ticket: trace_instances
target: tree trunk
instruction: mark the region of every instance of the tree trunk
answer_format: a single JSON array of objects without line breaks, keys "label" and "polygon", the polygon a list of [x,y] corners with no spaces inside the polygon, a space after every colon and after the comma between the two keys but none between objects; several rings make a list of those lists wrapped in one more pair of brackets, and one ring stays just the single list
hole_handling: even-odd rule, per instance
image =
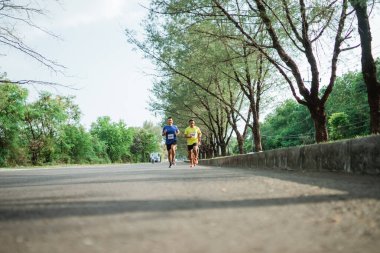
[{"label": "tree trunk", "polygon": [[213,150],[214,152],[212,145],[210,144],[208,144],[206,155],[206,158],[212,158],[214,157],[214,153]]},{"label": "tree trunk", "polygon": [[242,135],[238,135],[237,138],[238,146],[239,154],[244,154],[244,137],[243,139]]},{"label": "tree trunk", "polygon": [[371,43],[372,39],[371,34],[369,21],[367,11],[367,5],[366,1],[356,1],[350,0],[351,4],[355,10],[358,22],[358,28],[360,37],[362,53],[361,60],[363,77],[367,88],[368,102],[370,109],[370,123],[371,133],[376,134],[380,134],[380,84],[377,80],[376,73],[376,65],[372,55],[372,47]]},{"label": "tree trunk", "polygon": [[252,127],[252,131],[253,135],[255,150],[253,151],[258,152],[262,151],[262,147],[261,136],[259,120],[257,116],[258,115],[254,115],[254,122],[255,122]]},{"label": "tree trunk", "polygon": [[32,152],[31,160],[32,164],[33,165],[37,165],[38,157],[38,156],[37,152]]},{"label": "tree trunk", "polygon": [[227,154],[226,149],[227,151],[227,145],[224,143],[220,143],[219,147],[220,145],[221,155],[222,156],[226,156]]},{"label": "tree trunk", "polygon": [[213,137],[211,137],[211,142],[210,142],[213,155],[213,157],[218,157],[218,148],[216,143],[215,142],[215,141]]},{"label": "tree trunk", "polygon": [[325,113],[325,109],[323,105],[310,105],[308,108],[311,114],[312,119],[313,119],[315,130],[315,139],[317,143],[325,142],[328,141],[327,120],[326,114]]}]

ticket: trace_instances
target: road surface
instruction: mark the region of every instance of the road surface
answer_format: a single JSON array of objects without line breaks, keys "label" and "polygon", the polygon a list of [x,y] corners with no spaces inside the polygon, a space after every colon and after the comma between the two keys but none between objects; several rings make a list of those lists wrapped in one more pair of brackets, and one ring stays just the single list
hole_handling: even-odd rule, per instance
[{"label": "road surface", "polygon": [[191,170],[186,162],[167,169],[167,162],[157,164],[113,165],[59,168],[50,169],[0,170],[0,252],[73,253],[79,252],[184,253],[291,252],[359,252],[380,252],[380,177],[358,176],[329,173],[307,173],[276,170],[258,170],[206,167],[199,166]]}]

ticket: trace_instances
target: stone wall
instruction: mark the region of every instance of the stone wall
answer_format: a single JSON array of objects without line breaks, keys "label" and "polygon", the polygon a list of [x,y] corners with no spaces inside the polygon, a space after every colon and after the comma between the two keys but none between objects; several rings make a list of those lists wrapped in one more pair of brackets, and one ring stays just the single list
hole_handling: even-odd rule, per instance
[{"label": "stone wall", "polygon": [[367,137],[340,141],[330,143],[316,144],[304,146],[272,150],[263,152],[208,159],[199,160],[200,165],[227,167],[256,168],[278,168],[291,170],[324,171],[333,171],[363,174],[380,174],[380,135],[376,135]]}]

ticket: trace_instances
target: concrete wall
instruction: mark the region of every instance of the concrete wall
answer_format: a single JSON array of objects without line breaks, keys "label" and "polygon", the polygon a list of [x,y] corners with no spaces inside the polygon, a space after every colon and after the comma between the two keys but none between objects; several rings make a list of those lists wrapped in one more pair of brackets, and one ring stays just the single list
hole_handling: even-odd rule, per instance
[{"label": "concrete wall", "polygon": [[278,168],[291,170],[324,171],[334,171],[365,174],[380,174],[380,134],[368,137],[339,141],[331,143],[316,144],[299,147],[286,148],[250,154],[230,156],[210,159],[204,159],[199,161],[200,165],[204,165],[224,167],[261,168]]}]

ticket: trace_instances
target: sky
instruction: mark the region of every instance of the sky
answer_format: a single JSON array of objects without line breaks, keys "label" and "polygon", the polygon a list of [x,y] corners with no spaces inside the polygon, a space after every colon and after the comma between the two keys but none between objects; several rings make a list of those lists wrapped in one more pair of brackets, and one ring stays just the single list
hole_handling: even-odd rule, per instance
[{"label": "sky", "polygon": [[28,79],[55,82],[67,85],[73,85],[76,90],[60,87],[51,88],[43,86],[29,86],[31,99],[37,97],[37,91],[46,90],[58,95],[75,95],[74,103],[78,105],[83,113],[81,123],[88,128],[100,116],[110,116],[113,121],[123,120],[129,126],[141,126],[145,120],[157,123],[161,120],[148,110],[149,90],[152,86],[154,66],[129,44],[125,35],[126,28],[142,33],[141,23],[147,14],[147,10],[143,6],[149,6],[149,0],[83,0],[79,1],[71,0],[60,0],[60,4],[45,0],[48,17],[41,17],[35,20],[37,24],[58,35],[62,39],[57,39],[40,31],[26,30],[20,30],[27,44],[45,56],[65,66],[65,74],[55,73],[29,57],[15,50],[8,50],[5,55],[0,56],[1,71],[7,72],[7,77],[12,80]]},{"label": "sky", "polygon": [[[155,70],[154,66],[129,44],[125,35],[126,28],[135,30],[139,36],[143,34],[141,23],[147,14],[147,9],[143,7],[149,6],[150,0],[60,0],[61,5],[52,1],[45,1],[48,17],[41,17],[35,20],[37,24],[58,35],[61,39],[59,40],[40,31],[24,28],[19,31],[23,36],[25,42],[37,51],[63,65],[67,68],[64,75],[53,72],[29,57],[15,50],[8,49],[5,53],[0,55],[0,72],[6,71],[8,79],[15,80],[26,79],[56,82],[66,85],[73,85],[76,89],[57,87],[53,89],[43,86],[28,86],[31,100],[37,97],[37,91],[46,90],[58,95],[71,95],[76,96],[74,102],[79,106],[82,112],[81,123],[87,128],[101,116],[109,116],[115,122],[122,120],[129,126],[141,127],[146,120],[157,124],[162,120],[148,109],[151,95],[149,91],[152,87]],[[380,32],[376,27],[379,22],[379,14],[376,20],[371,21],[373,40],[373,49],[375,58],[380,56]],[[339,66],[339,71],[360,68],[360,57],[349,57],[344,60],[344,64]]]}]

